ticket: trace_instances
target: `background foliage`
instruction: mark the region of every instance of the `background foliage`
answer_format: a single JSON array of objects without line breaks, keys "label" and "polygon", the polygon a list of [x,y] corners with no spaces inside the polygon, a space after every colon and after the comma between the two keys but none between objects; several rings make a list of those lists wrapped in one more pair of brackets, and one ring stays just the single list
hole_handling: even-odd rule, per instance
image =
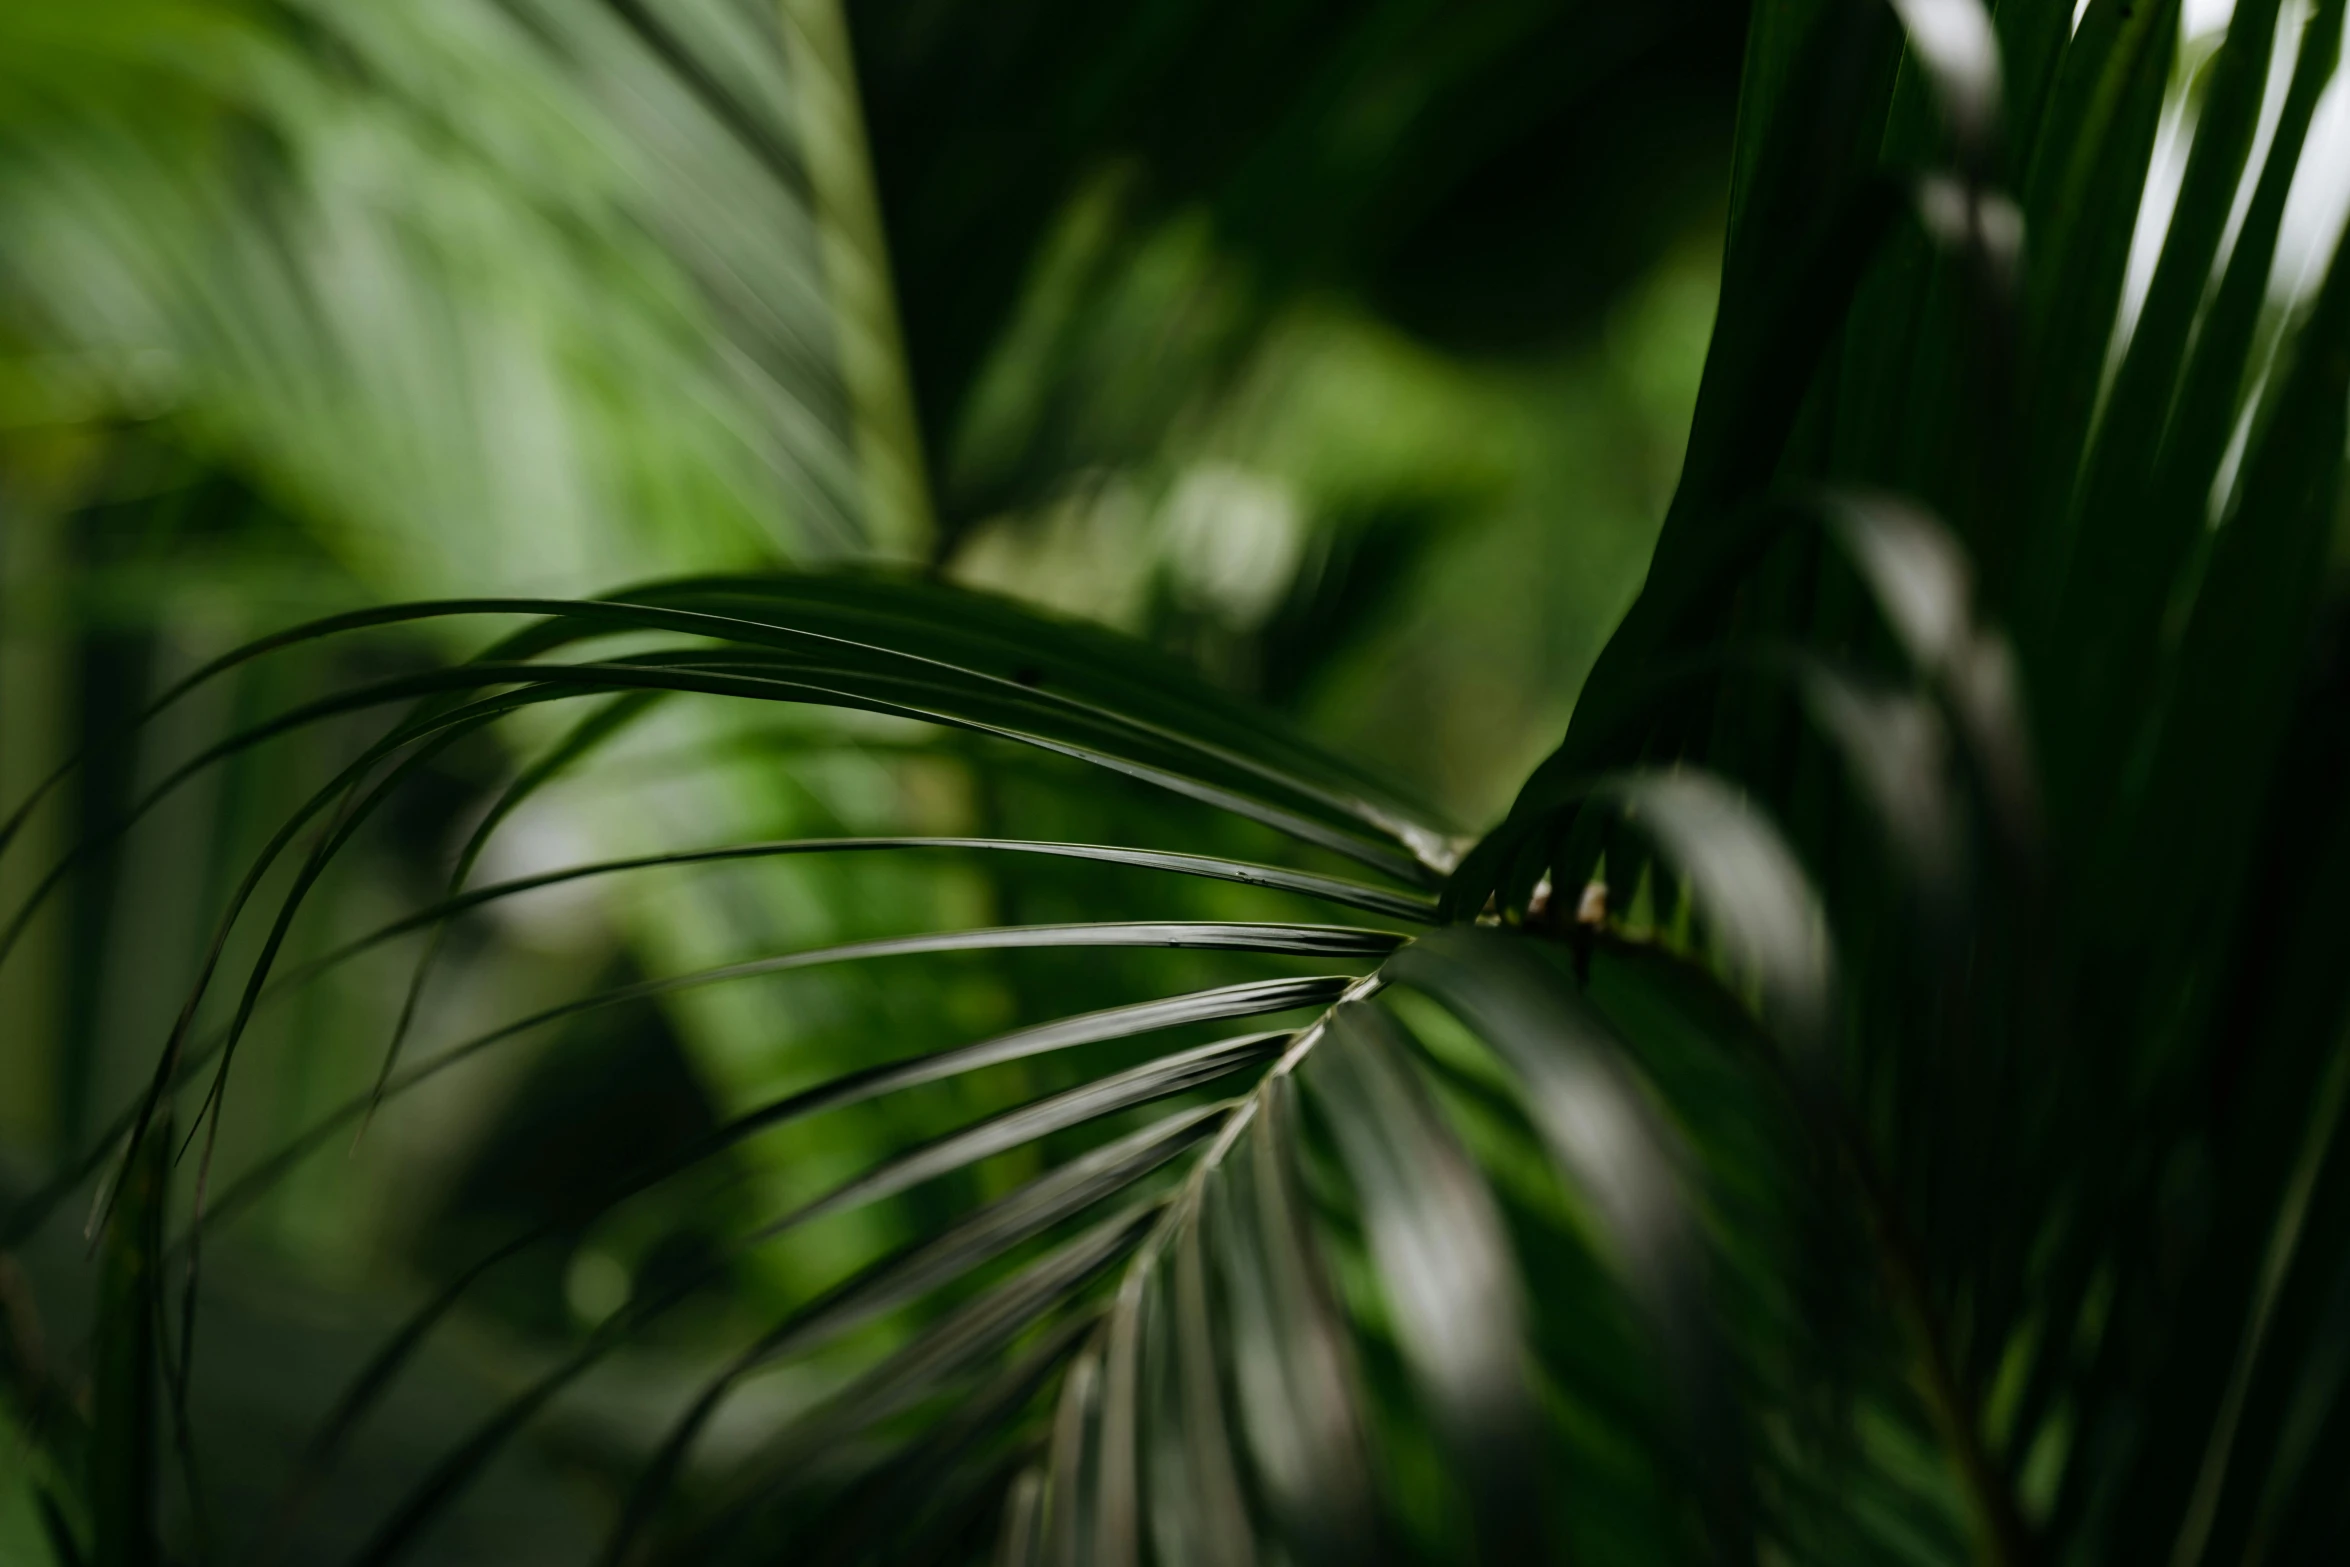
[{"label": "background foliage", "polygon": [[[7,1428],[0,1542],[33,1560],[662,1558],[1360,1559],[2319,1560],[2341,1547],[2345,1317],[2333,564],[2349,350],[2340,277],[2339,4],[1808,3],[1781,7],[1028,5],[294,1],[15,12],[0,20],[6,804],[78,761],[6,842]],[[220,668],[133,734],[123,723],[213,655],[303,616],[417,595],[505,596],[461,614],[398,611]],[[826,852],[765,849],[514,888],[578,863],[820,838]],[[676,571],[735,572],[569,604],[512,602]]]}]

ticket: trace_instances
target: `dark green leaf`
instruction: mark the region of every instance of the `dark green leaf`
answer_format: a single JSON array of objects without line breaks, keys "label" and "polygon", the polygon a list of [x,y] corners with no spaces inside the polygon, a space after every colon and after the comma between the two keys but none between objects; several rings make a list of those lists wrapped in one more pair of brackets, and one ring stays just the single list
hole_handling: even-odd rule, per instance
[{"label": "dark green leaf", "polygon": [[1037,1567],[1043,1560],[1041,1546],[1046,1481],[1042,1470],[1032,1467],[1020,1474],[1015,1480],[1006,1505],[996,1557],[997,1567]]},{"label": "dark green leaf", "polygon": [[1260,1091],[1253,1118],[1207,1187],[1202,1223],[1217,1246],[1230,1314],[1235,1377],[1242,1420],[1271,1509],[1285,1542],[1307,1562],[1362,1562],[1376,1559],[1384,1531],[1371,1462],[1368,1427],[1350,1345],[1324,1275],[1294,1174],[1296,1131],[1295,1089],[1277,1074]]},{"label": "dark green leaf", "polygon": [[104,1233],[100,1312],[94,1348],[90,1499],[94,1530],[93,1562],[96,1567],[143,1567],[163,1560],[157,1533],[159,1496],[158,1352],[163,1291],[161,1240],[169,1191],[169,1136],[159,1135],[148,1143],[126,1173]]},{"label": "dark green leaf", "polygon": [[1431,1103],[1410,1062],[1417,1045],[1395,1019],[1365,1002],[1344,1002],[1333,1010],[1300,1078],[1321,1097],[1357,1198],[1401,1348],[1454,1451],[1478,1508],[1481,1549],[1494,1559],[1529,1559],[1541,1552],[1540,1437],[1516,1267],[1493,1195]]},{"label": "dark green leaf", "polygon": [[[777,1325],[752,1345],[701,1395],[664,1441],[627,1514],[611,1555],[617,1560],[711,1413],[742,1376],[775,1359],[831,1341],[914,1299],[1129,1184],[1179,1151],[1224,1113],[1220,1106],[1176,1114],[1045,1175],[966,1219],[941,1236],[884,1258]],[[507,1404],[417,1486],[372,1537],[358,1561],[380,1567],[412,1549],[420,1532],[553,1395],[644,1325],[706,1281],[698,1277],[654,1297],[631,1303],[605,1322],[585,1345]],[[834,1205],[830,1195],[758,1230],[746,1245],[771,1237]],[[995,1131],[982,1127],[963,1144],[970,1151],[1000,1147]],[[907,1157],[909,1162],[935,1167],[940,1144]],[[1159,1082],[1187,1086],[1188,1063]],[[1093,1114],[1108,1113],[1099,1095],[1085,1101]],[[1135,1078],[1136,1103],[1150,1097],[1143,1078]]]},{"label": "dark green leaf", "polygon": [[1076,1360],[1064,1381],[1051,1439],[1047,1502],[1039,1556],[1050,1567],[1083,1567],[1093,1536],[1091,1502],[1100,1388],[1100,1355],[1091,1349]]},{"label": "dark green leaf", "polygon": [[[1748,1559],[1755,1550],[1744,1494],[1745,1472],[1724,1366],[1704,1295],[1701,1232],[1683,1187],[1685,1158],[1672,1131],[1657,1115],[1613,1030],[1554,963],[1521,939],[1466,928],[1435,933],[1398,953],[1382,974],[1435,997],[1493,1047],[1523,1087],[1529,1115],[1561,1171],[1595,1206],[1613,1256],[1661,1339],[1669,1373],[1681,1397],[1688,1444],[1707,1480],[1707,1524],[1724,1559]],[[1701,814],[1681,824],[1688,831],[1705,827]]]}]

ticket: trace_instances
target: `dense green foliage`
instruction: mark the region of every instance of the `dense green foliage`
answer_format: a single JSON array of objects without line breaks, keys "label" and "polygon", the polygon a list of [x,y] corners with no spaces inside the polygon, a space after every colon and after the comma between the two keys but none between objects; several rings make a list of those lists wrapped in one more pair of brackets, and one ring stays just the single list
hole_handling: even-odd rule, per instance
[{"label": "dense green foliage", "polygon": [[[1137,622],[1216,668],[971,588],[1051,572],[1053,514],[1091,473],[1175,469],[1168,514],[1267,508],[1196,435],[1265,411],[1242,387],[1328,289],[1462,343],[1564,331],[1658,248],[1631,234],[1573,287],[1514,295],[1446,242],[1497,196],[1407,148],[1511,141],[1481,98],[1608,42],[1614,66],[1509,112],[1584,128],[1708,71],[1713,55],[1571,7],[1501,6],[1476,25],[1396,2],[1270,21],[1260,50],[1219,50],[1241,7],[1025,8],[1011,21],[882,4],[858,22],[872,112],[810,92],[806,61],[842,59],[837,10],[785,6],[803,113],[785,189],[814,252],[856,257],[799,301],[833,344],[760,378],[815,421],[722,502],[699,484],[744,462],[616,437],[600,506],[685,482],[648,514],[839,528],[822,552],[921,555],[945,569],[731,561],[594,597],[443,597],[317,619],[199,666],[135,716],[184,742],[137,771],[105,723],[6,819],[8,945],[21,963],[76,884],[117,876],[148,932],[211,889],[193,985],[153,939],[168,994],[113,1124],[85,1064],[48,1169],[12,1191],[0,1243],[78,1279],[86,1391],[18,1326],[0,1387],[25,1469],[0,1526],[56,1560],[457,1558],[485,1492],[565,1521],[531,1548],[599,1561],[1355,1562],[1373,1560],[2304,1563],[2350,1553],[2349,967],[2333,888],[2350,870],[2337,531],[2350,402],[2350,261],[2288,243],[2344,6],[2240,0],[2223,33],[2184,33],[2177,3],[1801,0],[1757,9],[1745,37],[1716,312],[1685,456],[1641,589],[1579,689],[1564,738],[1481,837],[1280,715],[1367,611],[1364,579],[1147,578]],[[694,243],[731,198],[628,167],[576,155],[564,266],[640,241],[625,309],[594,275],[550,293],[675,346],[680,407],[594,373],[541,385],[731,442],[737,269]],[[409,1245],[415,1287],[301,1368],[220,1275],[244,1215],[315,1234],[430,1163],[382,1146],[486,1102],[511,1106]],[[186,349],[178,364],[244,381],[199,398],[227,472],[291,430],[317,443],[248,470],[431,510],[332,426],[268,412],[268,396],[320,396],[373,436],[404,426],[354,409],[468,373],[423,344],[402,374],[372,353],[271,390],[289,358]],[[569,67],[613,16],[721,121],[764,57],[708,8],[542,9],[534,38]],[[463,30],[359,28],[374,57],[254,23],[253,50],[373,87]],[[356,102],[272,88],[107,110],[102,143]],[[232,863],[190,873],[159,830],[225,771],[249,809]],[[628,939],[581,973],[550,896],[616,886]],[[167,289],[118,291],[220,327],[273,288],[232,256],[206,312]],[[1428,114],[1353,122],[1349,90],[1414,60]],[[422,811],[459,846],[395,897],[376,894]],[[401,453],[437,486],[503,473],[466,438]],[[502,848],[558,798],[596,831],[531,860]],[[447,1344],[487,1320],[530,1350],[469,1383]],[[1415,535],[1359,519],[1315,547],[1359,564]],[[1177,113],[1193,91],[1248,106],[1219,146]],[[69,45],[134,81],[142,45],[59,27]],[[1182,236],[1189,211],[1250,262],[1236,284]],[[1401,510],[1461,475],[1429,463],[1367,505]],[[1160,331],[1173,391],[1110,372]],[[133,190],[86,147],[54,164],[115,201]],[[447,150],[392,92],[383,146]],[[14,162],[0,199],[80,230]],[[80,1041],[120,999],[76,991],[59,1008]],[[48,309],[75,291],[19,260],[15,286]],[[262,162],[342,144],[281,125]],[[87,1203],[95,1264],[55,1260]],[[1001,194],[1002,228],[956,205],[961,185]],[[1473,425],[1490,400],[1391,407]],[[80,838],[41,825],[75,798]]]}]

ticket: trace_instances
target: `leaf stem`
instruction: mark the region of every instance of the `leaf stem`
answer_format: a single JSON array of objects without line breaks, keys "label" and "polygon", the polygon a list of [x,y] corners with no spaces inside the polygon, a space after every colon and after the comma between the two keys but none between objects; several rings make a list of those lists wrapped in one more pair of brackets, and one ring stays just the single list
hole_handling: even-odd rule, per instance
[{"label": "leaf stem", "polygon": [[1958,1377],[1947,1352],[1945,1324],[1934,1305],[1908,1234],[1880,1181],[1872,1158],[1840,1116],[1836,1140],[1864,1200],[1882,1268],[1917,1356],[1916,1376],[1936,1428],[1958,1470],[1977,1534],[1981,1560],[1993,1567],[2024,1567],[2032,1560],[2029,1532],[2015,1504],[2012,1489],[1983,1445],[1975,1399]]},{"label": "leaf stem", "polygon": [[[1782,1084],[1799,1112],[1814,1122],[1856,1187],[1895,1306],[1913,1341],[1917,1380],[1938,1434],[1958,1473],[1978,1540],[1979,1560],[1991,1567],[2029,1567],[2037,1553],[2008,1481],[1981,1441],[1978,1406],[1949,1359],[1947,1327],[1933,1300],[1915,1247],[1862,1132],[1844,1105],[1794,1079],[1777,1049],[1757,1048],[1753,1053]],[[1580,932],[1582,943],[1615,947],[1672,964],[1744,1016],[1749,1010],[1725,992],[1711,967],[1652,934],[1609,926]]]}]

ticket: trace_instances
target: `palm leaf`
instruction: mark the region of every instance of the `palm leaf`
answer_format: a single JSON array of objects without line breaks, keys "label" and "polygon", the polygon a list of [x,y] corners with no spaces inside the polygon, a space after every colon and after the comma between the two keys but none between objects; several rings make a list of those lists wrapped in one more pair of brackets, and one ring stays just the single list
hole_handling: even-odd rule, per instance
[{"label": "palm leaf", "polygon": [[[108,1233],[157,1220],[167,1117],[214,1053],[200,1115],[219,1125],[235,1051],[310,890],[437,748],[557,701],[603,704],[504,791],[509,804],[592,753],[599,727],[653,700],[840,708],[1008,742],[1173,795],[1207,822],[1245,824],[1283,865],[1137,845],[905,834],[725,843],[594,861],[468,888],[482,829],[442,896],[333,952],[292,980],[531,889],[658,867],[921,847],[1160,872],[1437,927],[1420,935],[1266,920],[1065,920],[880,935],[644,978],[571,997],[398,1068],[189,1215],[186,1245],[369,1109],[502,1042],[597,1010],[837,963],[959,953],[1157,948],[1350,962],[1367,972],[1222,984],[1070,1014],[939,1050],[882,1052],[582,1195],[578,1225],[801,1118],[1019,1061],[1064,1064],[1052,1086],[876,1151],[685,1279],[627,1303],[436,1458],[359,1552],[377,1565],[422,1551],[430,1525],[552,1402],[758,1248],[826,1216],[937,1192],[917,1236],[758,1316],[639,1461],[604,1560],[967,1557],[988,1508],[1001,1561],[1137,1563],[1447,1559],[2287,1561],[2328,1559],[2346,1539],[2331,1481],[2350,1445],[2350,1208],[2337,881],[2350,846],[2337,669],[2309,656],[2340,620],[2326,576],[2350,398],[2350,265],[2336,258],[2307,298],[2267,300],[2278,218],[2339,44],[2340,5],[2313,12],[2260,169],[2250,168],[2274,7],[2246,5],[2220,56],[2144,309],[2121,323],[2132,228],[2179,41],[2177,6],[2067,5],[1852,7],[1821,0],[1759,13],[1750,42],[1722,304],[1687,462],[1646,586],[1594,673],[1566,737],[1472,853],[1398,791],[1119,640],[927,582],[845,573],[653,582],[598,601],[477,600],[403,613],[531,617],[469,662],[358,683],[249,725],[166,782],[306,729],[407,705],[298,806],[239,889],[146,1097],[107,1145],[124,1170]],[[487,1269],[564,1231],[540,1224],[462,1268],[361,1370],[320,1430],[311,1482]],[[709,1425],[752,1378],[822,1363],[846,1372],[731,1458],[697,1456]],[[195,1019],[278,858],[293,858],[215,1050]],[[1302,1025],[1149,1055],[1074,1054],[1149,1032],[1299,1008]],[[1011,1155],[1029,1161],[988,1201],[954,1180]],[[254,650],[388,626],[345,616]],[[1414,890],[1326,875],[1334,855]],[[2265,315],[2272,367],[2245,374]]]}]

